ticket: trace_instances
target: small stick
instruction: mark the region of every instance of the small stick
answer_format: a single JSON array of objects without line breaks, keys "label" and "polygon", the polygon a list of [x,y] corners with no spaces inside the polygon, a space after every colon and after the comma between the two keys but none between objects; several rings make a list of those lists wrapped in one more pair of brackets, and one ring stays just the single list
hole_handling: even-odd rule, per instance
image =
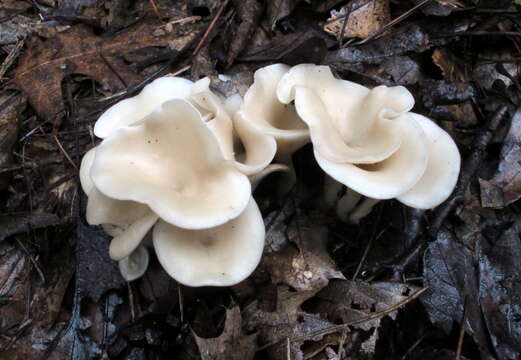
[{"label": "small stick", "polygon": [[[383,310],[376,312],[364,317],[347,322],[343,324],[335,325],[307,334],[303,336],[291,338],[290,341],[296,342],[300,341],[304,341],[310,338],[314,338],[318,336],[321,336],[340,331],[346,329],[350,326],[361,324],[366,322],[372,320],[383,317],[392,312],[402,307],[412,301],[416,299],[422,294],[430,287],[426,286],[405,299]],[[281,339],[262,346],[256,350],[259,351],[280,343],[284,339]]]},{"label": "small stick", "polygon": [[207,39],[210,33],[215,26],[218,20],[225,8],[229,2],[229,0],[224,0],[222,3],[215,16],[212,20],[200,41],[199,42],[196,47],[192,54],[192,57],[195,57],[199,52],[203,46]]},{"label": "small stick", "polygon": [[56,135],[53,135],[53,137],[58,146],[60,150],[64,155],[69,162],[75,169],[78,173],[79,170],[77,166],[69,155],[63,147]]},{"label": "small stick", "polygon": [[418,4],[387,24],[377,30],[366,38],[352,45],[360,45],[365,43],[373,39],[381,34],[398,23],[402,21],[411,15],[412,13],[426,4],[432,0],[424,0]]}]

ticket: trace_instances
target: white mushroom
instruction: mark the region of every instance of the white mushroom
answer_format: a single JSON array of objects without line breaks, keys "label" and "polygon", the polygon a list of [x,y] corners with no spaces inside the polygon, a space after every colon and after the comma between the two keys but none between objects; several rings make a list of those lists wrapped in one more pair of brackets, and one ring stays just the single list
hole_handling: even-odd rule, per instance
[{"label": "white mushroom", "polygon": [[460,171],[461,157],[457,146],[451,136],[432,121],[432,120],[417,114],[409,113],[419,125],[420,124],[428,139],[429,159],[427,168],[422,177],[409,191],[397,197],[399,201],[414,208],[427,209],[435,207],[447,199],[450,195],[456,184]]},{"label": "white mushroom", "polygon": [[298,116],[293,105],[282,103],[277,99],[276,92],[277,85],[282,77],[287,73],[290,68],[286,65],[280,64],[275,64],[260,69],[255,72],[253,85],[249,88],[244,96],[244,100],[242,105],[236,115],[244,121],[251,124],[257,129],[263,133],[274,137],[277,142],[277,159],[288,164],[294,151],[309,142],[309,132],[305,124]]},{"label": "white mushroom", "polygon": [[[151,113],[157,107],[169,100],[177,98],[185,99],[189,97],[195,84],[187,79],[176,77],[161,77],[144,87],[142,91],[136,96],[120,101],[105,111],[96,122],[94,129],[94,134],[98,137],[104,139],[118,129],[132,124],[142,119]],[[205,83],[200,83],[201,87],[204,88]]]},{"label": "white mushroom", "polygon": [[128,256],[118,262],[119,267],[121,275],[125,280],[129,282],[137,279],[141,277],[145,272],[148,267],[149,261],[149,255],[147,250],[144,246],[140,246]]},{"label": "white mushroom", "polygon": [[113,199],[134,201],[146,205],[162,219],[174,225],[190,229],[208,228],[222,224],[238,216],[247,206],[251,192],[251,187],[247,177],[236,170],[225,160],[216,139],[204,122],[199,112],[186,100],[174,99],[164,103],[138,124],[133,126],[120,128],[98,146],[90,174],[95,186],[105,195]]},{"label": "white mushroom", "polygon": [[231,161],[238,170],[247,175],[253,175],[261,171],[270,164],[274,157],[277,149],[277,144],[272,136],[264,134],[238,116],[232,119],[230,115],[236,113],[238,105],[241,100],[240,96],[234,96],[228,99],[224,103],[215,95],[208,91],[191,95],[190,99],[203,114],[208,114],[207,125],[215,135],[225,158]]},{"label": "white mushroom", "polygon": [[81,161],[79,173],[80,183],[83,190],[85,194],[89,194],[94,187],[94,185],[90,177],[90,170],[95,156],[96,146],[85,153]]},{"label": "white mushroom", "polygon": [[231,286],[243,280],[250,275],[259,263],[264,246],[265,230],[263,220],[255,201],[251,199],[246,209],[236,218],[222,225],[212,228],[201,230],[191,230],[180,228],[160,220],[153,230],[153,242],[159,261],[168,274],[181,283],[190,286]]},{"label": "white mushroom", "polygon": [[[282,77],[277,88],[277,96],[281,102],[288,103],[294,100],[297,113],[309,127],[311,139],[318,164],[328,175],[353,190],[374,200],[366,201],[371,204],[380,199],[397,198],[404,203],[417,207],[432,207],[438,205],[453,189],[459,170],[459,153],[450,136],[429,120],[424,126],[423,117],[409,112],[414,104],[414,98],[403,86],[391,87],[379,86],[370,90],[357,84],[335,78],[328,67],[305,64],[296,66]],[[447,173],[438,175],[434,181],[430,173],[445,169]],[[443,164],[438,159],[446,155],[450,160]],[[339,207],[353,206],[351,200]],[[431,138],[444,138],[435,144]]]}]

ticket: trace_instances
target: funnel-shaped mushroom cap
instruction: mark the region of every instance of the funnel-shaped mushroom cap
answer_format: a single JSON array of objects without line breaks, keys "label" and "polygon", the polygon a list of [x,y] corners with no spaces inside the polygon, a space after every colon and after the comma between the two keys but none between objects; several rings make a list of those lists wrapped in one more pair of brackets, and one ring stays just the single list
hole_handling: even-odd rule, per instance
[{"label": "funnel-shaped mushroom cap", "polygon": [[314,148],[325,158],[333,162],[364,163],[375,163],[386,159],[398,149],[402,140],[399,128],[395,123],[400,120],[400,115],[409,111],[414,103],[412,95],[403,87],[389,88],[382,85],[371,90],[355,83],[335,78],[328,67],[303,64],[294,67],[283,76],[277,88],[277,96],[281,102],[288,103],[295,99],[296,112],[308,124]]},{"label": "funnel-shaped mushroom cap", "polygon": [[98,146],[91,172],[91,177],[97,189],[110,198],[121,200],[129,200],[148,205],[160,218],[174,225],[190,229],[208,228],[222,224],[238,216],[248,204],[251,190],[248,178],[232,167],[224,158],[217,141],[195,108],[185,100],[177,99],[165,102],[137,125],[121,128],[106,139]]},{"label": "funnel-shaped mushroom cap", "polygon": [[402,138],[401,144],[398,150],[385,160],[375,164],[357,164],[333,162],[323,156],[316,147],[314,151],[315,158],[322,169],[331,177],[359,193],[375,199],[388,199],[396,197],[411,189],[421,178],[427,166],[428,158],[428,150],[425,135],[419,125],[406,113],[397,125]]},{"label": "funnel-shaped mushroom cap", "polygon": [[447,199],[452,192],[456,184],[459,175],[461,159],[457,146],[450,135],[429,119],[418,114],[410,113],[414,119],[423,129],[428,141],[429,157],[427,168],[419,182],[410,190],[396,199],[407,205],[415,208],[426,209],[432,208],[440,204]]},{"label": "funnel-shaped mushroom cap", "polygon": [[280,80],[289,69],[288,66],[281,64],[275,64],[257,70],[254,75],[254,83],[245,94],[243,103],[237,114],[240,117],[245,121],[250,123],[263,133],[275,137],[278,146],[277,155],[280,158],[289,159],[292,153],[300,147],[309,141],[309,132],[306,126],[298,116],[292,104],[283,104],[277,99],[276,92],[277,85]]},{"label": "funnel-shaped mushroom cap", "polygon": [[236,218],[222,225],[213,228],[202,230],[191,230],[183,229],[161,221],[154,227],[153,242],[159,261],[168,274],[181,283],[190,286],[231,286],[243,280],[251,274],[259,263],[264,245],[265,231],[263,219],[255,202],[252,198],[245,210]]},{"label": "funnel-shaped mushroom cap", "polygon": [[223,104],[217,96],[209,92],[201,92],[191,96],[190,99],[208,118],[207,125],[215,135],[225,158],[232,161],[233,165],[241,172],[246,175],[252,175],[262,170],[271,163],[277,150],[277,144],[273,137],[263,133],[257,129],[251,124],[236,116],[233,122],[228,112],[236,112],[235,108],[240,105],[241,97],[234,97]]},{"label": "funnel-shaped mushroom cap", "polygon": [[[189,80],[177,77],[161,77],[144,87],[142,91],[136,96],[120,101],[105,111],[96,122],[94,129],[94,134],[98,137],[104,139],[118,129],[135,123],[148,115],[157,107],[169,100],[177,98],[186,99],[191,93],[194,84]],[[203,82],[200,82],[201,88],[205,87]]]},{"label": "funnel-shaped mushroom cap", "polygon": [[127,257],[119,261],[119,266],[120,272],[122,276],[125,280],[129,282],[137,279],[143,275],[148,268],[149,260],[149,255],[147,250],[144,246],[140,246]]}]

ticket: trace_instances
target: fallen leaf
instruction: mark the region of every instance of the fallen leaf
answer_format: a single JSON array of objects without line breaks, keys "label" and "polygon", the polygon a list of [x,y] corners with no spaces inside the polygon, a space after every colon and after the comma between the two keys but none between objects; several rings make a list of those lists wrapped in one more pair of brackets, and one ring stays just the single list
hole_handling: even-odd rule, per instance
[{"label": "fallen leaf", "polygon": [[[9,165],[12,160],[12,150],[18,138],[19,126],[20,122],[19,120],[21,112],[26,108],[26,98],[23,96],[18,96],[14,94],[9,95],[0,97],[0,169]],[[0,189],[4,189],[7,185],[9,178],[4,175],[0,175]]]},{"label": "fallen leaf", "polygon": [[61,219],[54,214],[39,212],[34,212],[29,214],[11,215],[6,215],[0,216],[0,242],[10,236],[21,233],[25,233],[35,229],[64,224],[67,220]]},{"label": "fallen leaf", "polygon": [[[490,340],[479,302],[478,281],[479,277],[475,255],[470,248],[465,246],[448,230],[441,230],[435,241],[429,244],[424,256],[424,268],[423,273],[427,290],[420,298],[426,309],[431,322],[442,329],[448,334],[451,332],[453,325],[462,322],[464,310],[467,312],[465,329],[474,339],[484,358],[491,358],[492,351],[489,347]],[[475,232],[471,232],[474,239],[478,236]]]},{"label": "fallen leaf", "polygon": [[[370,284],[363,282],[355,282],[354,281],[334,281],[316,295],[316,305],[312,308],[313,312],[317,312],[330,321],[336,323],[345,323],[363,318],[375,312],[383,311],[401,302],[414,292],[418,290],[415,286],[405,284],[386,282],[378,282]],[[367,354],[374,354],[382,319],[377,318],[352,326],[355,328],[363,330],[368,332],[372,331],[370,337],[361,344],[361,350]],[[395,320],[398,311],[389,312],[388,316]]]},{"label": "fallen leaf", "polygon": [[[297,290],[317,290],[322,288],[327,285],[330,279],[345,279],[343,275],[336,267],[336,265],[330,257],[326,249],[327,233],[327,228],[310,225],[303,226],[304,221],[298,221],[302,225],[297,225],[297,221],[293,221],[283,234],[279,230],[279,236],[287,237],[291,243],[287,242],[276,252],[270,253],[265,256],[262,262],[261,268],[265,269],[270,274],[272,283],[289,285]],[[274,240],[274,236],[268,232],[272,245]],[[276,242],[283,244],[284,240],[276,240]]]},{"label": "fallen leaf", "polygon": [[521,243],[520,239],[521,229],[521,221],[517,221],[508,229],[502,235],[489,249],[484,247],[479,258],[479,271],[480,275],[479,288],[479,301],[492,343],[500,359],[515,359],[521,352],[521,304],[521,273],[519,269],[519,260],[521,256]]},{"label": "fallen leaf", "polygon": [[[47,259],[37,258],[35,253],[28,254],[27,250],[7,242],[0,245],[0,263],[5,265],[0,268],[0,280],[5,286],[0,294],[2,298],[0,330],[4,335],[0,341],[0,358],[14,360],[24,359],[29,360],[45,358],[54,359],[43,355],[44,348],[51,343],[58,334],[57,329],[63,329],[63,324],[55,324],[62,309],[62,302],[75,270],[72,252],[65,238],[62,243],[54,242],[53,248],[49,249],[51,254]],[[36,272],[35,263],[39,266]],[[36,275],[37,271],[41,276]]]},{"label": "fallen leaf", "polygon": [[118,263],[109,258],[109,238],[103,231],[79,223],[77,226],[76,253],[77,264],[76,279],[76,287],[81,296],[91,298],[94,302],[98,302],[102,295],[109,290],[119,288],[126,284],[119,271]]},{"label": "fallen leaf", "polygon": [[87,75],[98,81],[106,89],[115,90],[125,88],[140,81],[143,78],[122,60],[121,55],[126,53],[153,46],[169,46],[178,51],[182,51],[189,46],[198,34],[201,27],[197,24],[186,27],[181,25],[172,32],[160,32],[154,31],[162,24],[152,21],[144,21],[129,28],[111,37],[97,36],[87,27],[83,25],[75,25],[68,30],[44,42],[37,41],[29,46],[19,61],[19,66],[15,69],[13,82],[17,85],[27,94],[29,101],[40,117],[56,125],[60,124],[61,114],[64,109],[62,95],[61,82],[64,77],[71,74],[80,74]]},{"label": "fallen leaf", "polygon": [[327,52],[327,44],[323,38],[328,36],[317,31],[309,30],[311,31],[299,32],[275,36],[267,43],[244,51],[239,58],[240,61],[246,62],[278,61],[292,65],[296,65],[300,63],[321,63]]},{"label": "fallen leaf", "polygon": [[521,196],[521,108],[519,108],[513,117],[511,123],[510,128],[503,142],[500,157],[500,162],[496,173],[490,181],[480,179],[481,193],[481,202],[483,207],[502,208],[518,200]]},{"label": "fallen leaf", "polygon": [[297,0],[273,0],[268,2],[267,11],[267,15],[269,24],[272,30],[274,30],[277,22],[286,17],[289,16],[296,6]]},{"label": "fallen leaf", "polygon": [[236,9],[236,14],[234,20],[234,24],[233,28],[229,34],[231,39],[231,44],[230,42],[227,58],[227,66],[230,66],[234,62],[236,58],[251,40],[251,38],[259,23],[263,10],[263,8],[257,0],[235,0],[234,2]]},{"label": "fallen leaf", "polygon": [[412,25],[397,29],[393,32],[369,43],[354,47],[350,46],[337,50],[328,52],[324,61],[327,64],[340,67],[344,64],[362,63],[373,64],[379,64],[390,57],[403,55],[409,52],[422,52],[430,47],[428,34],[420,27],[416,25]]},{"label": "fallen leaf", "polygon": [[195,339],[201,354],[202,360],[243,360],[254,359],[256,349],[257,333],[249,335],[245,334],[242,328],[242,318],[238,305],[228,310],[227,308],[225,326],[221,335],[215,338],[206,339],[198,336],[194,333]]},{"label": "fallen leaf", "polygon": [[389,0],[357,0],[348,4],[340,9],[340,11],[332,11],[331,16],[324,27],[326,32],[338,38],[342,32],[344,25],[344,21],[346,17],[346,13],[349,13],[343,34],[344,38],[356,37],[365,38],[372,34],[379,29],[390,22]]},{"label": "fallen leaf", "polygon": [[[457,104],[453,104],[433,106],[431,108],[430,114],[438,119],[453,121],[459,126],[466,128],[471,128],[478,125],[478,121],[471,103],[468,101]],[[452,52],[445,48],[436,48],[432,55],[432,60],[442,72],[444,80],[450,83],[468,83],[469,79],[463,62],[456,58]]]},{"label": "fallen leaf", "polygon": [[[259,304],[258,300],[254,301],[244,309],[243,314],[246,329],[251,331],[258,330],[261,345],[271,345],[266,349],[271,359],[285,359],[289,358],[297,360],[303,360],[303,354],[301,348],[305,340],[300,339],[292,339],[306,336],[308,334],[330,327],[332,324],[316,315],[307,313],[301,309],[302,303],[315,295],[317,291],[306,291],[292,292],[286,287],[277,287],[277,296],[276,309],[273,311],[264,310]],[[321,335],[307,340],[314,341],[318,341],[324,337]]]}]

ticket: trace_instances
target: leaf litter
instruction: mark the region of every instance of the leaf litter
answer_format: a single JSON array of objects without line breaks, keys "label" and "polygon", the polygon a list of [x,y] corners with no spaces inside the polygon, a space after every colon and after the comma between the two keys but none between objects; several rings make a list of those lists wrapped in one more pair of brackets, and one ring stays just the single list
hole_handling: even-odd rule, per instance
[{"label": "leaf litter", "polygon": [[[450,1],[400,3],[385,1],[272,1],[263,6],[259,1],[194,1],[138,0],[129,5],[120,0],[15,2],[8,0],[0,11],[0,57],[3,91],[0,97],[0,319],[0,357],[11,359],[146,359],[150,358],[209,359],[312,359],[383,358],[438,359],[452,358],[517,359],[521,342],[518,259],[520,255],[519,190],[520,48],[515,6],[508,2],[468,4]],[[453,196],[435,211],[411,212],[391,200],[379,208],[380,215],[369,214],[360,227],[341,223],[331,211],[317,212],[323,179],[309,149],[304,148],[294,156],[297,171],[311,175],[299,181],[290,201],[272,199],[269,182],[267,194],[257,193],[268,229],[263,263],[249,279],[230,289],[186,289],[167,276],[154,258],[145,277],[128,285],[120,276],[116,264],[108,258],[108,240],[100,230],[84,226],[85,201],[75,176],[80,157],[96,142],[91,135],[93,120],[115,99],[130,95],[158,76],[171,72],[198,77],[229,72],[231,81],[214,81],[213,86],[226,94],[245,91],[255,69],[275,61],[292,65],[308,62],[331,65],[340,77],[370,86],[406,84],[417,98],[415,110],[433,118],[456,139],[464,160],[460,182]],[[212,323],[218,324],[212,336],[194,331]]]}]

